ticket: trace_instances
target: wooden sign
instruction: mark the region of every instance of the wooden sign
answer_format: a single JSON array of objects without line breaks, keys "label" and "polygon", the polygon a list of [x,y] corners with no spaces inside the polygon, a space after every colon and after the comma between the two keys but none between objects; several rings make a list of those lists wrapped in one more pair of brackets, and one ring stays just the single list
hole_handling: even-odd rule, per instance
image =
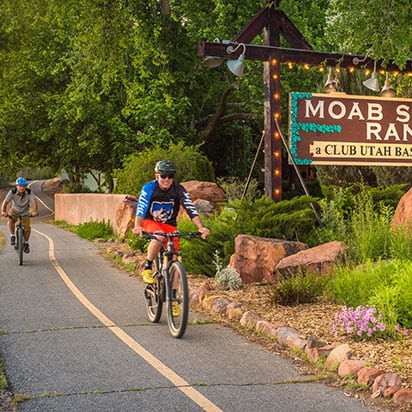
[{"label": "wooden sign", "polygon": [[289,138],[290,150],[296,164],[301,165],[365,165],[412,166],[412,99],[385,98],[379,97],[347,95],[343,93],[324,94],[291,92],[289,100]]}]

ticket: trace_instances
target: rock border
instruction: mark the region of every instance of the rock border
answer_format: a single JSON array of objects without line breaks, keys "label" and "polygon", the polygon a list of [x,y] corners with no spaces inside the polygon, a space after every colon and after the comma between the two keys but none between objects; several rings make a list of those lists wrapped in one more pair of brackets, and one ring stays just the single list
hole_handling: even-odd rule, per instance
[{"label": "rock border", "polygon": [[340,378],[349,377],[355,377],[358,384],[366,387],[371,393],[371,399],[378,398],[392,399],[395,405],[412,407],[412,387],[402,387],[402,377],[397,373],[387,372],[377,367],[368,365],[365,360],[352,360],[352,350],[348,344],[334,344],[328,345],[320,341],[314,336],[305,336],[295,329],[278,323],[268,322],[252,311],[243,311],[241,303],[232,302],[210,289],[210,284],[208,282],[198,287],[190,287],[191,304],[194,308],[199,307],[222,320],[237,321],[241,327],[251,330],[260,335],[276,340],[282,347],[292,351],[297,350],[305,353],[309,361],[315,362],[321,358],[325,358],[325,369],[330,372],[336,372]]}]

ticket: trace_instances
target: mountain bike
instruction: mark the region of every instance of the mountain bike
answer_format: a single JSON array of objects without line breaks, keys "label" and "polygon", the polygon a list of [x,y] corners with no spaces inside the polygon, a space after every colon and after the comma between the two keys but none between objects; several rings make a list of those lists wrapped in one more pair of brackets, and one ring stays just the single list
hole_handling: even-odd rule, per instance
[{"label": "mountain bike", "polygon": [[[24,248],[25,242],[26,244],[25,235],[25,231],[24,226],[22,222],[22,215],[18,215],[17,217],[17,221],[15,225],[15,242],[14,249],[16,250],[18,257],[18,261],[19,265],[23,265]],[[14,216],[8,215],[9,218],[16,218],[16,216]],[[26,217],[30,217],[30,215],[28,216],[23,216]]]},{"label": "mountain bike", "polygon": [[180,232],[176,231],[171,233],[149,232],[143,232],[143,236],[149,239],[156,239],[160,236],[168,240],[166,248],[163,243],[160,252],[153,262],[153,276],[154,280],[153,284],[147,284],[145,288],[144,293],[146,299],[147,313],[150,322],[155,323],[159,322],[162,314],[163,304],[166,303],[166,312],[169,329],[172,336],[176,338],[181,338],[184,334],[187,326],[189,310],[189,291],[186,272],[182,260],[181,253],[177,251],[174,246],[173,239],[184,237],[194,238],[202,235],[198,232]]}]

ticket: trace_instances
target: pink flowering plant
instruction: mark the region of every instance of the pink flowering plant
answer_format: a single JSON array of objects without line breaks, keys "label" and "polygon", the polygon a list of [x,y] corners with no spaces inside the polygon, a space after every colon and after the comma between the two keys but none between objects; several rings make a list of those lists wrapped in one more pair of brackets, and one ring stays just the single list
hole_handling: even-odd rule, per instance
[{"label": "pink flowering plant", "polygon": [[385,323],[382,320],[382,312],[377,310],[375,307],[359,306],[354,309],[343,305],[341,312],[335,313],[335,321],[332,325],[335,336],[342,335],[352,337],[355,341],[368,340],[381,334],[385,331],[386,327]]}]

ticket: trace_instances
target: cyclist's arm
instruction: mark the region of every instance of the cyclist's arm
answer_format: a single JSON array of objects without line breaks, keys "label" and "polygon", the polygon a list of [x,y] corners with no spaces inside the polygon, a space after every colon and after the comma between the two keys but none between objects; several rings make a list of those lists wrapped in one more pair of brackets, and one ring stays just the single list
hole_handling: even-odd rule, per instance
[{"label": "cyclist's arm", "polygon": [[143,231],[142,225],[144,218],[140,216],[136,216],[135,219],[134,227],[133,229],[133,233],[137,235],[142,235]]},{"label": "cyclist's arm", "polygon": [[38,204],[36,199],[34,198],[31,203],[31,215],[33,216],[37,216],[38,214]]},{"label": "cyclist's arm", "polygon": [[195,224],[197,226],[198,230],[201,234],[201,236],[204,240],[207,237],[210,232],[210,230],[203,226],[203,225],[199,216],[196,216],[192,218],[192,220]]},{"label": "cyclist's arm", "polygon": [[7,216],[7,207],[10,201],[9,201],[6,199],[4,199],[3,203],[2,201],[1,212],[2,216]]}]

